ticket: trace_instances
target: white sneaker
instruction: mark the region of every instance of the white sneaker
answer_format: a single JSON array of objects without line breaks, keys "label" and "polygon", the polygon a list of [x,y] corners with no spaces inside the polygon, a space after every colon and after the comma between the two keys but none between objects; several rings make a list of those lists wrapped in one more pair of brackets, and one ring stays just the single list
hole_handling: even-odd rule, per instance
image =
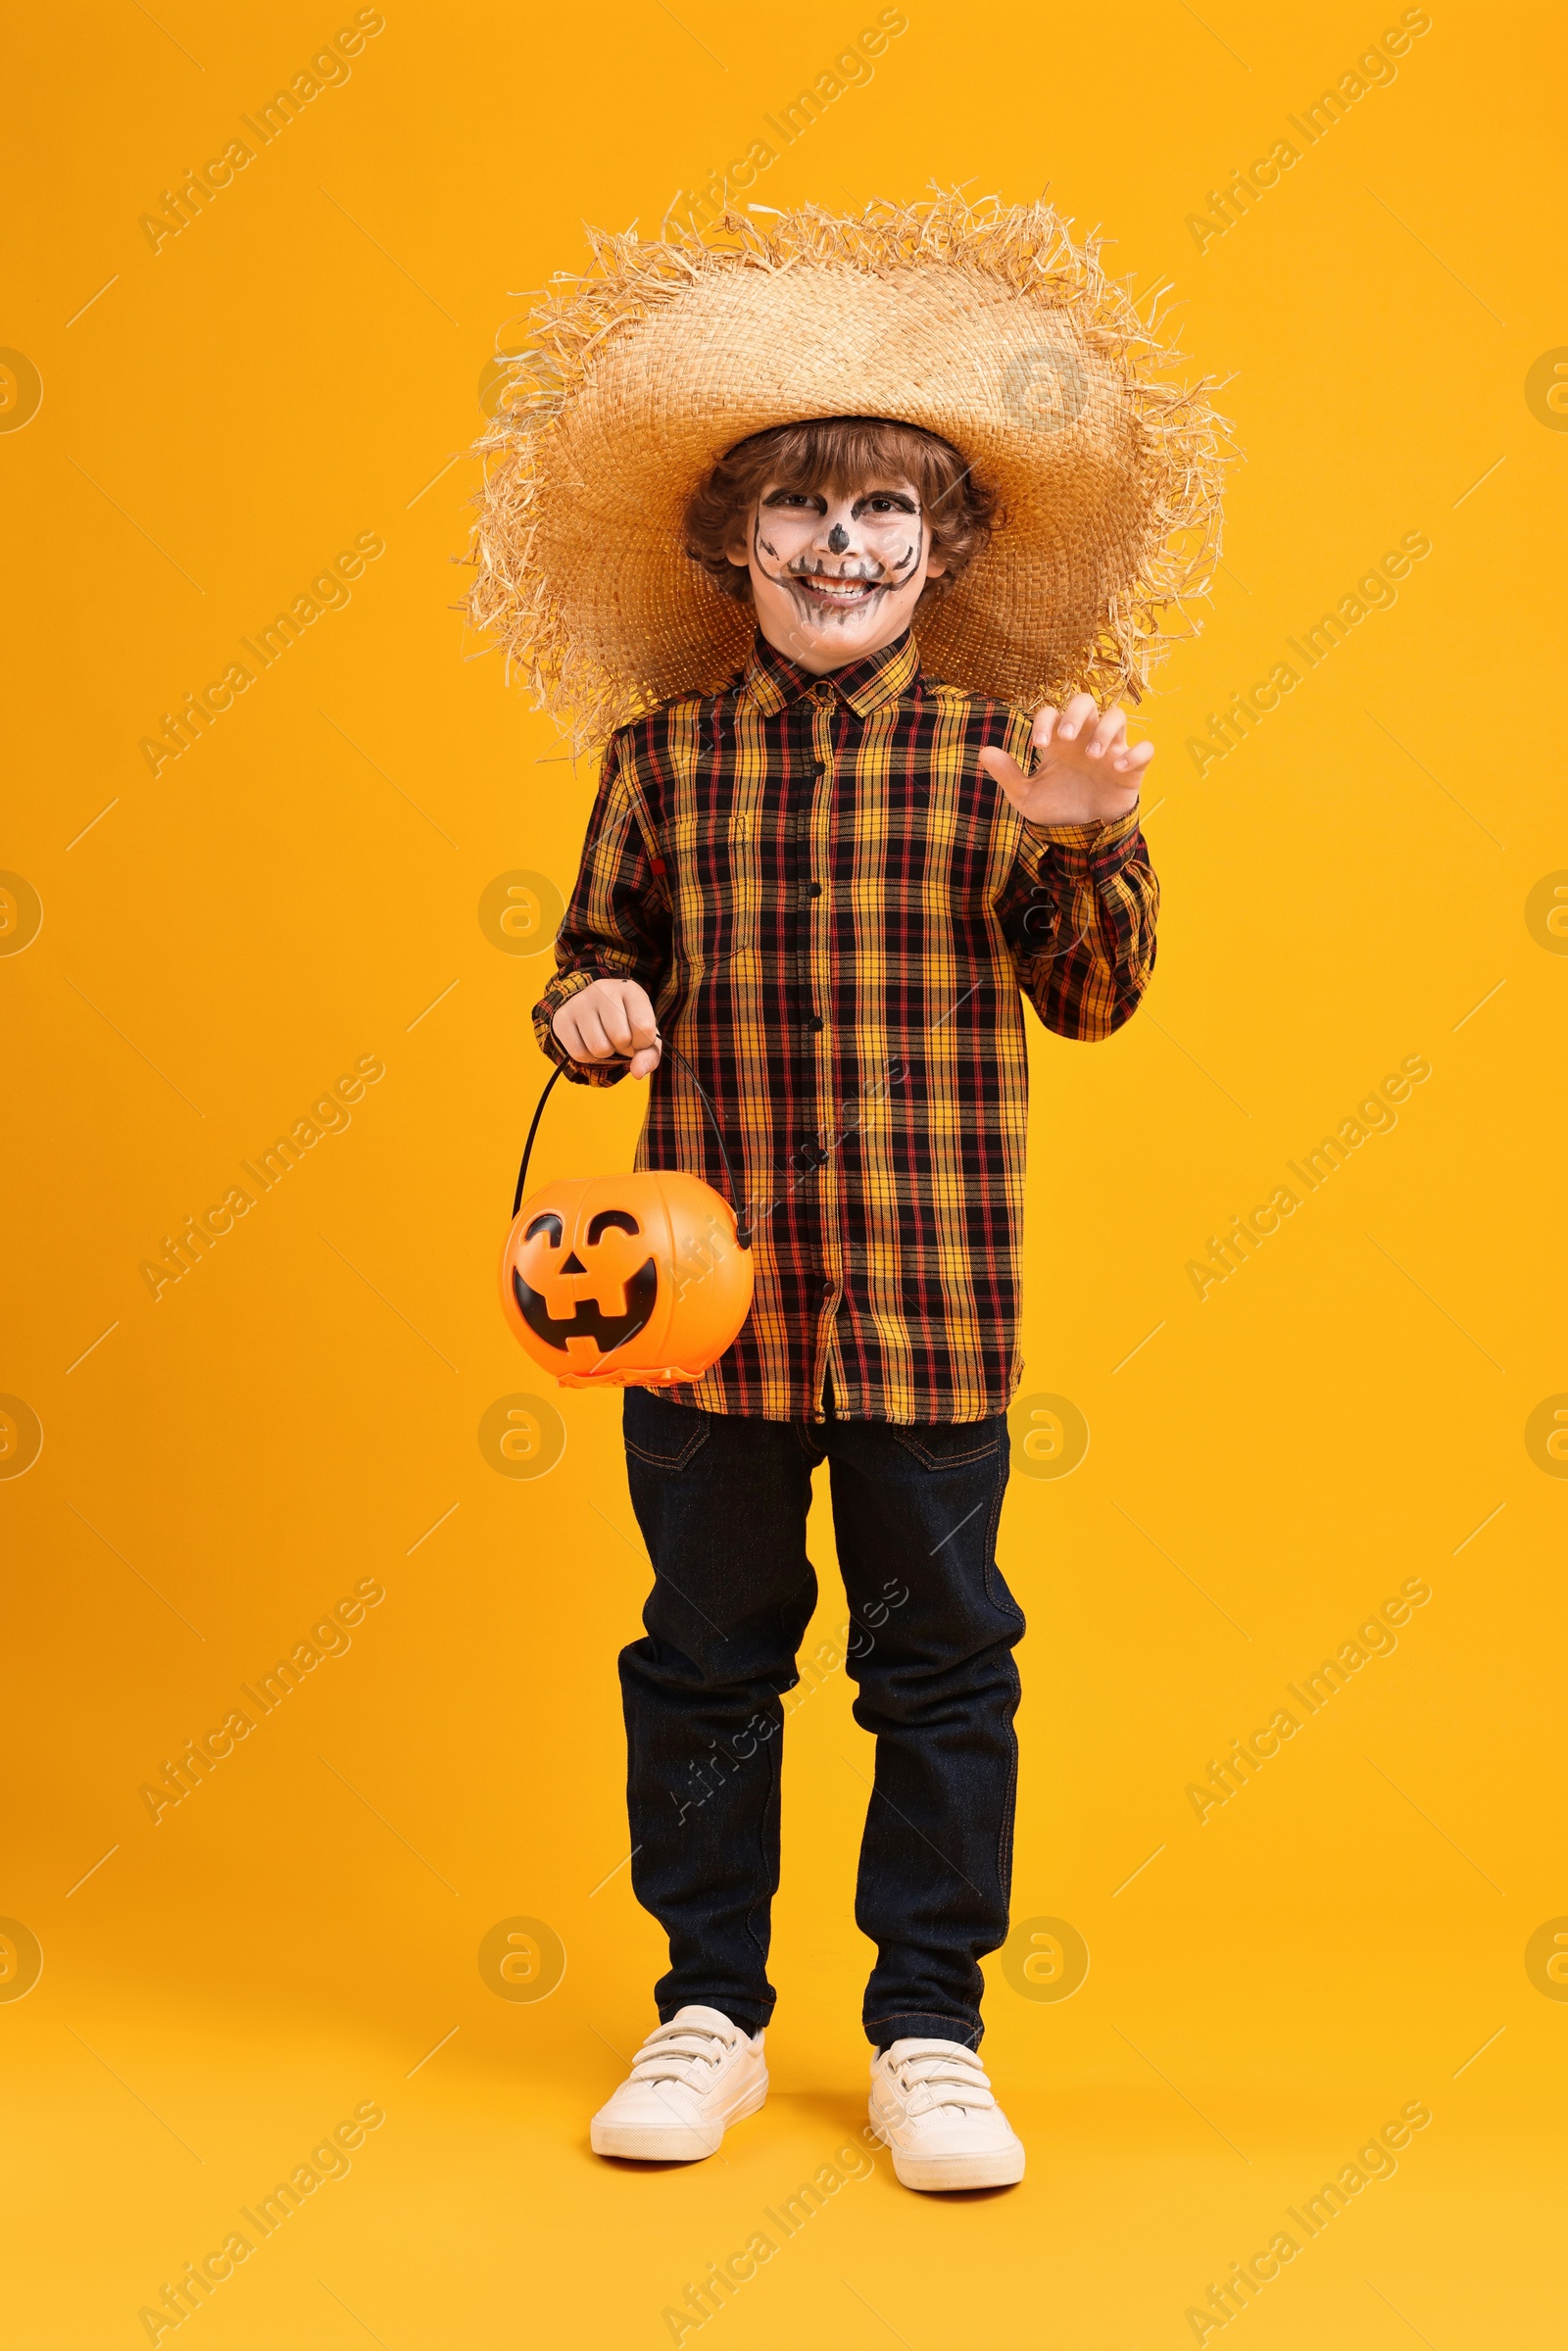
[{"label": "white sneaker", "polygon": [[995,2099],[977,2053],[962,2043],[936,2038],[905,2037],[872,2059],[868,2108],[871,2127],[892,2151],[895,2173],[902,2183],[915,2190],[947,2190],[1010,2185],[1024,2178],[1025,2150]]},{"label": "white sneaker", "polygon": [[752,2038],[718,2010],[690,2004],[647,2037],[627,2079],[592,2119],[589,2143],[597,2154],[649,2161],[696,2161],[716,2153],[728,2126],[760,2109],[769,2087],[761,2030]]}]

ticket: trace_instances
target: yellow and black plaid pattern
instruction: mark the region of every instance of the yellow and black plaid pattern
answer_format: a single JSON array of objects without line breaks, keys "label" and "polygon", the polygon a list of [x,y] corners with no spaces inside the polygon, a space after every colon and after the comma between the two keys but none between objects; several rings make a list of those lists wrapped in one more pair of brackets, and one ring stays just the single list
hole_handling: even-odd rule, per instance
[{"label": "yellow and black plaid pattern", "polygon": [[[1027,827],[976,759],[981,746],[998,743],[1027,764],[1028,715],[924,677],[911,636],[823,679],[802,672],[759,637],[747,668],[720,694],[673,701],[619,731],[608,746],[578,879],[557,942],[558,970],[533,1012],[540,1046],[557,1064],[566,1060],[549,1025],[564,1001],[598,977],[636,978],[653,998],[663,1037],[688,1056],[712,1099],[756,1232],[757,1297],[741,1337],[699,1382],[663,1391],[674,1400],[779,1420],[819,1415],[827,1379],[840,1414],[904,1423],[973,1420],[1004,1411],[1017,1383],[1018,1284],[1028,1077],[1020,990],[1054,1032],[1085,1041],[1107,1037],[1136,1009],[1153,962],[1157,889],[1135,813],[1106,826]],[[722,1192],[724,1174],[694,1091],[668,1058],[654,1076],[636,1164],[689,1168]],[[618,1083],[624,1067],[565,1064],[577,1082]]]}]

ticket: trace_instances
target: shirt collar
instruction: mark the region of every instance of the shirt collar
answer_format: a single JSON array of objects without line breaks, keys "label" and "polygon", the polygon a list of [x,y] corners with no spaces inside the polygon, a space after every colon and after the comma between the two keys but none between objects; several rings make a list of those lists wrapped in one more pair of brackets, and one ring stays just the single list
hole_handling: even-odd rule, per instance
[{"label": "shirt collar", "polygon": [[821,699],[840,698],[861,718],[906,691],[919,673],[919,655],[911,631],[906,631],[889,647],[842,669],[818,676],[798,667],[758,632],[740,682],[743,690],[767,717],[821,689],[826,690]]}]

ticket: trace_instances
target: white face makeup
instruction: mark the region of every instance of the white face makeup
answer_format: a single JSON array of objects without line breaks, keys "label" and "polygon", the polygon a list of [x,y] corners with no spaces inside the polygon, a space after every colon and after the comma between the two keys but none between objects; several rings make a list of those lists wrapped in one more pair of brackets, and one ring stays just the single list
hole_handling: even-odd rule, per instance
[{"label": "white face makeup", "polygon": [[749,568],[759,625],[767,641],[805,670],[818,674],[850,664],[892,644],[907,628],[927,578],[945,570],[941,560],[932,561],[930,527],[913,485],[899,477],[873,476],[848,493],[799,490],[786,482],[765,482],[744,538],[738,534],[727,550],[731,562]]}]

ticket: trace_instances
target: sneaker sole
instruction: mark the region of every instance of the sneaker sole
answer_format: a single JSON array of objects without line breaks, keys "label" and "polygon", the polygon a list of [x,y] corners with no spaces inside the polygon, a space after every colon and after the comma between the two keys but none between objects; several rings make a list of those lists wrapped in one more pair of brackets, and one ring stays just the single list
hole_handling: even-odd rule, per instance
[{"label": "sneaker sole", "polygon": [[948,2158],[914,2157],[893,2151],[894,2172],[902,2184],[916,2191],[935,2192],[1012,2185],[1021,2181],[1025,2173],[1025,2149],[1021,2145],[982,2155]]},{"label": "sneaker sole", "polygon": [[608,2124],[595,2117],[590,2127],[590,2146],[596,2154],[632,2160],[673,2162],[693,2162],[707,2159],[717,2152],[727,2128],[757,2112],[765,2101],[769,2082],[764,2076],[723,2119],[714,2119],[711,2137],[706,2137],[694,2129],[675,2126],[631,2126]]}]

